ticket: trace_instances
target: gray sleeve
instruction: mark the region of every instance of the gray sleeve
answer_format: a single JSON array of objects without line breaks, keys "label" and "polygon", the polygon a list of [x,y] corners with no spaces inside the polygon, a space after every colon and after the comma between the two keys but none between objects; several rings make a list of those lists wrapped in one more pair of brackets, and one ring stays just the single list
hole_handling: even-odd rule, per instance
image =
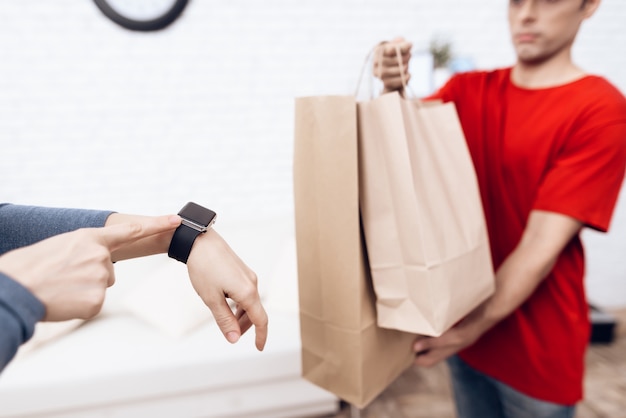
[{"label": "gray sleeve", "polygon": [[0,255],[8,251],[35,243],[49,237],[82,228],[89,227],[102,227],[112,211],[39,207],[8,204],[0,204]]},{"label": "gray sleeve", "polygon": [[27,341],[32,337],[36,323],[45,317],[45,307],[34,295],[21,285],[2,273],[0,273],[0,370],[1,372],[14,356],[21,344]]}]

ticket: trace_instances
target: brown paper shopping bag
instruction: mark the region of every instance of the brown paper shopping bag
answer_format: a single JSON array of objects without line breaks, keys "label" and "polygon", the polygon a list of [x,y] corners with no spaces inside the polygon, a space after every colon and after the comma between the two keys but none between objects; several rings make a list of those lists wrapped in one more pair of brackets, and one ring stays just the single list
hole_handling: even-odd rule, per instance
[{"label": "brown paper shopping bag", "polygon": [[356,102],[354,97],[325,96],[297,98],[295,110],[294,186],[299,298],[302,350],[302,373],[305,379],[333,393],[340,398],[360,408],[364,407],[379,394],[413,362],[412,346],[415,336],[408,333],[378,327],[376,323],[375,300],[362,240],[359,215]]},{"label": "brown paper shopping bag", "polygon": [[360,166],[360,190],[362,218],[372,277],[377,298],[378,325],[384,327],[432,336],[440,335],[493,293],[494,276],[486,227],[475,172],[454,105],[438,103],[425,104],[417,100],[404,99],[396,92],[358,103]]}]

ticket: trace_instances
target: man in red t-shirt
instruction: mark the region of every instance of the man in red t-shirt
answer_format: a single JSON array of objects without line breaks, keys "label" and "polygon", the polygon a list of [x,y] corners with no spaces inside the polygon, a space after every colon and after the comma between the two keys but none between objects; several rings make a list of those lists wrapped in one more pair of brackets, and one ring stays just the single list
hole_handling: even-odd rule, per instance
[{"label": "man in red t-shirt", "polygon": [[[419,338],[415,343],[416,365],[429,366],[447,358],[450,367],[458,413],[462,417],[573,417],[576,404],[582,397],[585,350],[589,339],[590,326],[584,287],[584,255],[579,232],[584,226],[606,232],[626,170],[626,98],[605,79],[587,74],[571,61],[571,48],[581,24],[595,12],[601,0],[509,0],[509,24],[517,59],[513,67],[486,72],[474,72],[456,75],[432,97],[455,103],[477,174],[491,245],[493,266],[496,272],[496,290],[493,296],[452,329],[437,338]],[[411,44],[400,38],[382,46],[384,57],[376,62],[376,70],[388,91],[402,89],[401,72],[407,80]],[[402,67],[397,63],[396,46],[402,51]]]}]

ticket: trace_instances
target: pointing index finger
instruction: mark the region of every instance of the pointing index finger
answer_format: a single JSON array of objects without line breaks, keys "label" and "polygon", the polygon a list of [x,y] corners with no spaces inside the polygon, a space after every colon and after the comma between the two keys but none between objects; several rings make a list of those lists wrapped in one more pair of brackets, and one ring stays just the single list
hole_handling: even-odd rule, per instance
[{"label": "pointing index finger", "polygon": [[177,215],[165,215],[167,216],[150,217],[146,217],[139,220],[107,226],[98,229],[98,233],[103,243],[110,251],[114,251],[125,245],[130,244],[143,238],[171,230],[180,225],[182,219]]}]

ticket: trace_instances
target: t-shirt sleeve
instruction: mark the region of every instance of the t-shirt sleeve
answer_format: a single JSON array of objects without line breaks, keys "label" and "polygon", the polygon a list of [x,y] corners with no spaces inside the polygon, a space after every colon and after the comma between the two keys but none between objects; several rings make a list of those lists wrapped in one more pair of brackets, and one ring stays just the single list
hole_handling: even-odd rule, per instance
[{"label": "t-shirt sleeve", "polygon": [[104,225],[111,211],[41,207],[7,204],[0,204],[0,254],[18,248],[33,244],[49,237],[82,228],[95,227],[100,227]]},{"label": "t-shirt sleeve", "polygon": [[34,295],[21,285],[0,272],[0,372],[6,366],[15,355],[19,347],[32,337],[36,323],[45,317],[45,307]]},{"label": "t-shirt sleeve", "polygon": [[592,118],[575,132],[559,152],[559,156],[546,173],[538,192],[533,208],[561,213],[579,220],[587,226],[604,232],[608,230],[611,218],[622,184],[626,168],[626,109],[622,105],[620,112],[613,117],[600,117]]},{"label": "t-shirt sleeve", "polygon": [[457,91],[459,83],[459,79],[463,77],[463,74],[455,74],[442,86],[437,90],[430,95],[421,100],[428,101],[441,101],[445,103],[448,102],[455,102],[455,96],[458,92]]}]

